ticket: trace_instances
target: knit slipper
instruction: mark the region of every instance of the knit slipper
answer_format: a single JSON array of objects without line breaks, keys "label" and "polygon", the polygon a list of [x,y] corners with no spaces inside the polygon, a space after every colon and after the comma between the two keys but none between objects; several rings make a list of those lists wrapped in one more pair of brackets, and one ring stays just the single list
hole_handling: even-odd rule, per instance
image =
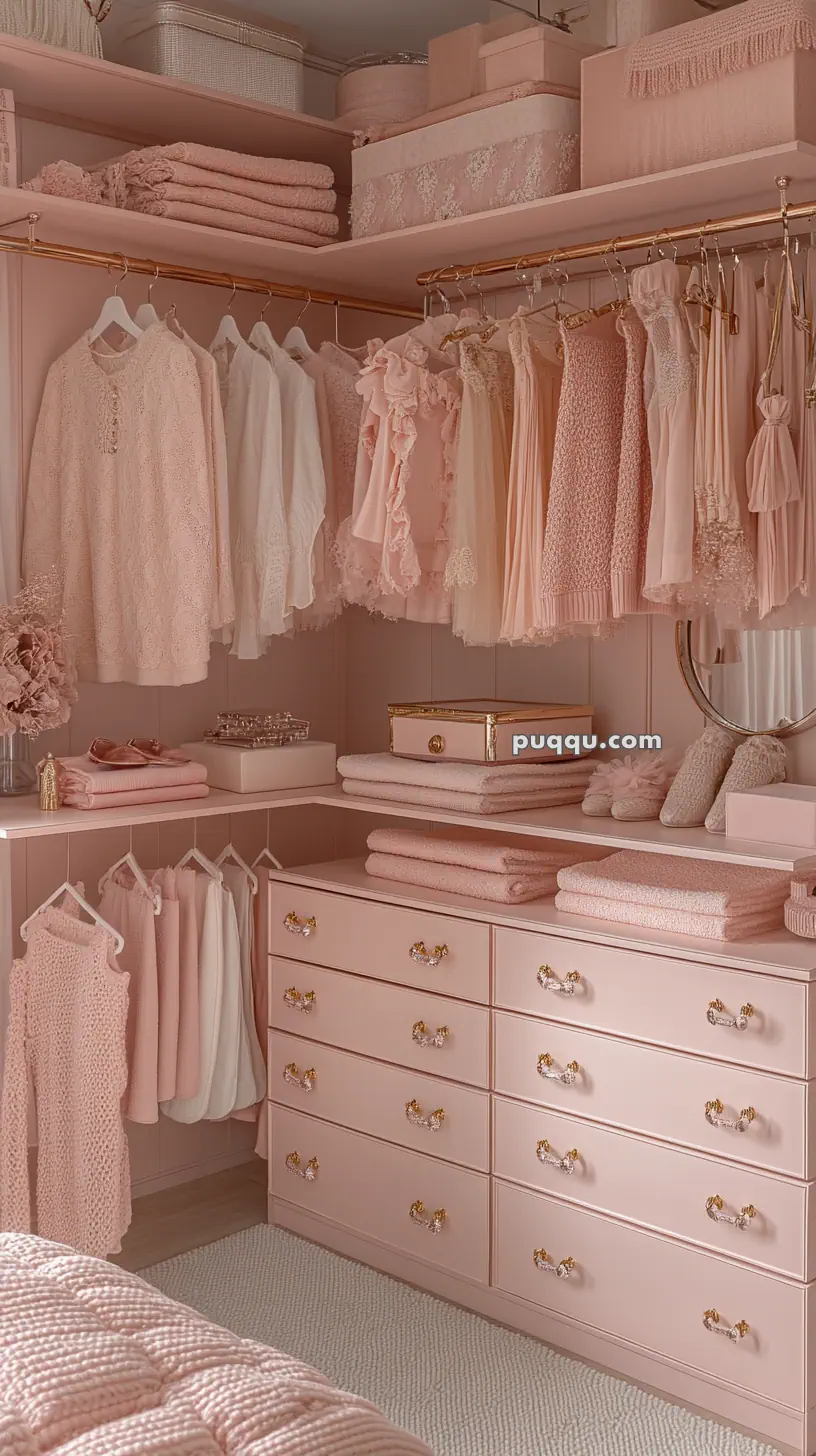
[{"label": "knit slipper", "polygon": [[705,820],[705,828],[713,833],[726,833],[726,795],[731,792],[748,790],[784,782],[786,775],[786,749],[780,739],[767,735],[755,735],[740,744],[735,753],[714,803]]},{"label": "knit slipper", "polygon": [[715,724],[708,724],[700,737],[689,747],[660,812],[660,822],[667,827],[691,827],[703,825],[713,804],[737,747],[739,740],[735,734]]}]

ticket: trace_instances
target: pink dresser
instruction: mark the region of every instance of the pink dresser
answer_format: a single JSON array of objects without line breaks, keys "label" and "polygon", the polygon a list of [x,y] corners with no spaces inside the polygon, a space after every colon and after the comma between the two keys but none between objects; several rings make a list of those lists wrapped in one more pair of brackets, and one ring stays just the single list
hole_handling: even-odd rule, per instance
[{"label": "pink dresser", "polygon": [[591,927],[544,904],[510,910],[369,879],[361,861],[339,861],[270,877],[269,1220],[706,1410],[810,1456],[816,1445],[816,950],[781,933],[745,947],[714,945],[622,927]]}]

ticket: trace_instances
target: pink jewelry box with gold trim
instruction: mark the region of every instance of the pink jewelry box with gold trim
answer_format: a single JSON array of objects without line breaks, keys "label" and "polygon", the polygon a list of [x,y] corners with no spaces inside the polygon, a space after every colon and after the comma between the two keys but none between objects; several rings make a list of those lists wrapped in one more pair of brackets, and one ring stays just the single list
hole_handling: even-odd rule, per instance
[{"label": "pink jewelry box with gold trim", "polygon": [[527,746],[518,754],[513,754],[513,738],[519,736],[538,741],[548,737],[592,734],[592,705],[551,704],[482,699],[441,701],[423,704],[389,704],[391,753],[416,759],[501,764],[559,761],[565,762],[574,755],[570,753],[560,755],[556,748]]}]

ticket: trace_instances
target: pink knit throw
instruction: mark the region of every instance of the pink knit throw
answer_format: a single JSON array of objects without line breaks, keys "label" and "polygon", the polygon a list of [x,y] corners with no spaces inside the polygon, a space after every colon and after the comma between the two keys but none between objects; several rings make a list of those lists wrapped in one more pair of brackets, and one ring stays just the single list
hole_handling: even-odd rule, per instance
[{"label": "pink knit throw", "polygon": [[375,783],[345,778],[342,786],[345,793],[368,799],[425,806],[476,815],[488,815],[527,809],[550,808],[580,803],[584,794],[584,784],[561,789],[540,787],[533,785],[516,793],[474,793],[419,787],[403,784]]},{"label": "pink knit throw", "polygon": [[340,755],[336,766],[341,777],[391,785],[402,784],[438,790],[467,793],[509,794],[537,790],[559,790],[566,785],[586,784],[597,764],[591,759],[576,760],[571,759],[556,763],[477,764],[415,760],[388,753]]},{"label": "pink knit throw", "polygon": [[445,838],[401,828],[374,829],[367,839],[368,849],[374,853],[401,856],[442,865],[454,865],[501,875],[519,872],[526,874],[553,873],[556,869],[574,862],[583,852],[576,847],[571,850],[547,849],[532,849],[496,842],[494,836],[489,840]]},{"label": "pink knit throw", "polygon": [[240,212],[193,202],[179,202],[158,200],[149,195],[142,194],[138,196],[128,195],[128,209],[150,215],[164,217],[214,228],[312,247],[318,247],[329,243],[332,239],[301,228],[250,216]]},{"label": "pink knit throw", "polygon": [[777,922],[781,920],[781,907],[789,892],[790,875],[784,871],[725,863],[715,863],[684,857],[636,851],[621,851],[599,861],[574,865],[558,871],[558,884],[561,889],[585,895],[595,895],[640,906],[651,906],[708,915],[732,917],[778,908]]},{"label": "pink knit throw", "polygon": [[153,202],[189,203],[238,215],[233,225],[237,231],[242,229],[241,217],[248,217],[303,230],[324,237],[334,237],[339,229],[339,219],[334,213],[271,204],[219,187],[220,178],[213,173],[210,186],[193,186],[172,182],[155,184],[151,186],[133,186],[128,189],[128,210],[151,211],[146,204]]},{"label": "pink knit throw", "polygon": [[126,790],[118,793],[104,793],[73,790],[62,795],[63,806],[91,810],[125,808],[141,804],[171,802],[203,798],[209,796],[209,786],[205,783]]},{"label": "pink knit throw", "polygon": [[555,871],[524,873],[517,871],[510,873],[493,873],[459,865],[433,863],[398,855],[375,853],[368,856],[365,869],[369,875],[437,890],[505,904],[517,904],[554,894],[557,887]]},{"label": "pink knit throw", "polygon": [[330,167],[320,163],[264,157],[238,153],[197,143],[178,142],[170,145],[147,148],[136,154],[132,153],[118,160],[127,163],[137,155],[139,162],[178,161],[197,166],[215,173],[222,173],[266,183],[325,188],[333,188],[334,175]]},{"label": "pink knit throw", "polygon": [[816,0],[747,0],[741,5],[644,37],[630,48],[627,65],[627,90],[629,95],[643,97],[667,95],[717,80],[726,75],[775,60],[796,50],[816,49]]},{"label": "pink knit throw", "polygon": [[615,900],[592,894],[582,894],[561,889],[555,897],[555,910],[577,915],[711,940],[733,941],[752,937],[772,930],[782,924],[783,912],[782,906],[762,912],[732,916],[697,913],[691,911]]}]

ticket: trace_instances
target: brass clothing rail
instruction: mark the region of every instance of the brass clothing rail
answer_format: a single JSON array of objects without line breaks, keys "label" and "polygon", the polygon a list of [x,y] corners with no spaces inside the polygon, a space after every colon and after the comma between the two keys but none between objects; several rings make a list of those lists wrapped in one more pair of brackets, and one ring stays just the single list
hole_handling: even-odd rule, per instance
[{"label": "brass clothing rail", "polygon": [[[584,259],[612,257],[616,254],[722,235],[760,227],[782,226],[786,221],[807,220],[816,217],[816,200],[805,203],[786,205],[762,212],[740,214],[729,217],[606,239],[600,241],[557,248],[468,264],[454,264],[424,272],[417,277],[417,285],[426,288],[445,283],[470,282],[474,279],[522,270],[533,270]],[[787,179],[779,179],[780,188]]]},{"label": "brass clothing rail", "polygon": [[39,219],[39,214],[32,213],[2,224],[0,228],[26,223],[29,229],[29,237],[8,237],[0,234],[0,251],[27,257],[43,258],[147,276],[156,281],[160,279],[189,282],[271,297],[323,304],[339,309],[368,312],[410,319],[423,319],[422,307],[387,302],[297,285],[207,270],[192,266],[129,256],[121,252],[107,252],[38,239],[34,235],[34,228]]}]

